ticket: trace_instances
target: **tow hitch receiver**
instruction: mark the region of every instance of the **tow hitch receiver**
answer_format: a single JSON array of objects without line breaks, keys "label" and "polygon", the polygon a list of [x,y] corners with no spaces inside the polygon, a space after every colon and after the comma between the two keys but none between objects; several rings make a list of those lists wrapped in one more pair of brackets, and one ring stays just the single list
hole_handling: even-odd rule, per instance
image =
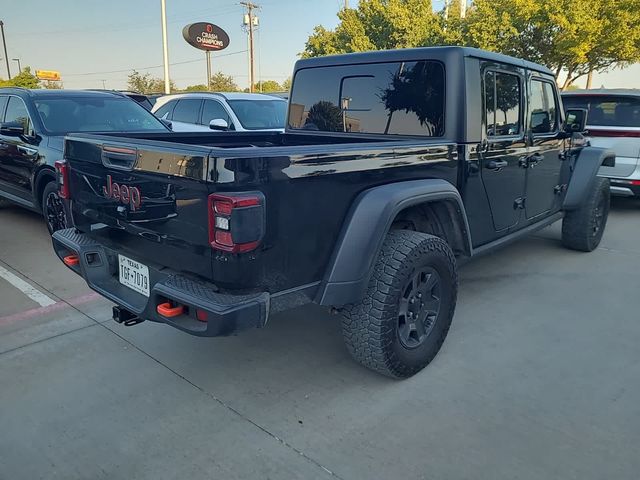
[{"label": "tow hitch receiver", "polygon": [[113,306],[113,318],[117,323],[122,324],[126,326],[133,326],[138,324],[144,322],[144,319],[141,319],[131,312],[123,308],[118,306]]}]

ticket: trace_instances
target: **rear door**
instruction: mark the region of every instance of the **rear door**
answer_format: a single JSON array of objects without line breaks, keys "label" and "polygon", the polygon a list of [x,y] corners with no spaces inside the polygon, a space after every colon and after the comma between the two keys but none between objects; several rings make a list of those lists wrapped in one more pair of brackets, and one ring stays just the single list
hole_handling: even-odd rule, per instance
[{"label": "rear door", "polygon": [[211,249],[209,245],[208,218],[208,204],[209,186],[205,180],[208,170],[208,147],[181,145],[177,147],[165,142],[146,141],[127,138],[126,143],[115,137],[100,136],[70,137],[65,141],[65,158],[69,164],[69,180],[72,216],[76,227],[102,243],[147,266],[158,265],[206,277],[211,276]]},{"label": "rear door", "polygon": [[172,125],[174,131],[210,131],[209,126],[205,127],[199,124],[201,115],[203,100],[199,98],[180,98],[177,102],[171,117]]},{"label": "rear door", "polygon": [[531,219],[555,209],[559,208],[561,181],[561,176],[563,161],[561,155],[564,145],[560,130],[562,120],[557,91],[552,79],[533,74],[530,79],[529,86],[528,127],[529,147],[527,156],[523,166],[527,172],[526,201],[525,211],[527,219]]},{"label": "rear door", "polygon": [[495,231],[502,231],[517,225],[521,215],[522,198],[525,190],[525,170],[520,165],[520,159],[527,154],[523,124],[524,86],[524,75],[522,70],[515,68],[498,68],[492,66],[484,71],[485,137],[482,148],[482,177],[491,209]]}]

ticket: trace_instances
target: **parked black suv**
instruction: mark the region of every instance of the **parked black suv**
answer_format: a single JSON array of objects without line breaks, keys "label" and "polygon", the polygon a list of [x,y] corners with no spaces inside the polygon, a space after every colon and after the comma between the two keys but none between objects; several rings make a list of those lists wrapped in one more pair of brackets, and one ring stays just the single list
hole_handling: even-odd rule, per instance
[{"label": "parked black suv", "polygon": [[[445,47],[375,52],[300,60],[295,67],[286,132],[140,134],[128,136],[72,135],[66,138],[64,186],[68,189],[75,228],[55,232],[52,242],[59,257],[94,289],[116,303],[113,318],[128,325],[145,319],[166,323],[191,334],[203,336],[227,335],[247,327],[264,327],[271,314],[313,301],[341,313],[345,343],[356,361],[387,376],[408,377],[432,361],[447,335],[456,306],[458,263],[562,219],[562,243],[569,248],[590,252],[600,244],[609,211],[609,181],[595,175],[602,164],[616,161],[612,152],[578,145],[575,133],[583,127],[576,112],[565,116],[552,72],[538,64],[474,49]],[[501,292],[486,292],[499,303]]]},{"label": "parked black suv", "polygon": [[50,232],[66,227],[66,217],[56,184],[55,162],[61,160],[64,136],[70,132],[168,132],[167,128],[154,116],[136,102],[117,92],[76,91],[62,90],[31,90],[16,88],[1,88],[0,93],[0,206],[10,201],[30,209],[42,212],[47,220],[47,226]]}]

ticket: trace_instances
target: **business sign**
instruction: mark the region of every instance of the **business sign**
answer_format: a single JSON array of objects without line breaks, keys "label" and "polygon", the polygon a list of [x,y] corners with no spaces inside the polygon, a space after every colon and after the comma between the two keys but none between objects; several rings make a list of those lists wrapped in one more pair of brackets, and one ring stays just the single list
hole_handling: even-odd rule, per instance
[{"label": "business sign", "polygon": [[35,72],[36,77],[40,80],[59,81],[61,80],[61,77],[60,72],[55,71],[37,70]]},{"label": "business sign", "polygon": [[184,38],[188,43],[196,48],[206,51],[217,51],[225,49],[229,44],[229,37],[227,33],[219,27],[213,24],[205,22],[200,22],[187,25],[184,27],[182,32]]}]

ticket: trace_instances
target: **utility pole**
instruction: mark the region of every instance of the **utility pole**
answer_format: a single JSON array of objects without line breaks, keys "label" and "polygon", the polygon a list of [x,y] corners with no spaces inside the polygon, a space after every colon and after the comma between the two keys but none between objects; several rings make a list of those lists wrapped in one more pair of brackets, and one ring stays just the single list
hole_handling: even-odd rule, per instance
[{"label": "utility pole", "polygon": [[460,5],[460,18],[463,19],[466,17],[467,4],[467,0],[461,0]]},{"label": "utility pole", "polygon": [[164,75],[165,90],[165,94],[171,93],[170,90],[169,62],[168,48],[167,29],[166,6],[166,0],[161,0],[161,18],[162,26],[163,48]]},{"label": "utility pole", "polygon": [[348,0],[345,0],[344,3],[344,8],[345,10],[349,8],[349,4]]},{"label": "utility pole", "polygon": [[244,1],[239,4],[247,8],[247,12],[244,23],[248,28],[249,44],[249,90],[252,94],[254,90],[254,28],[258,22],[258,18],[253,14],[253,10],[261,7],[249,1]]},{"label": "utility pole", "polygon": [[10,66],[9,61],[5,36],[4,29],[4,23],[1,19],[0,22],[0,29],[3,43],[4,53],[6,64],[8,79],[11,79]]}]

